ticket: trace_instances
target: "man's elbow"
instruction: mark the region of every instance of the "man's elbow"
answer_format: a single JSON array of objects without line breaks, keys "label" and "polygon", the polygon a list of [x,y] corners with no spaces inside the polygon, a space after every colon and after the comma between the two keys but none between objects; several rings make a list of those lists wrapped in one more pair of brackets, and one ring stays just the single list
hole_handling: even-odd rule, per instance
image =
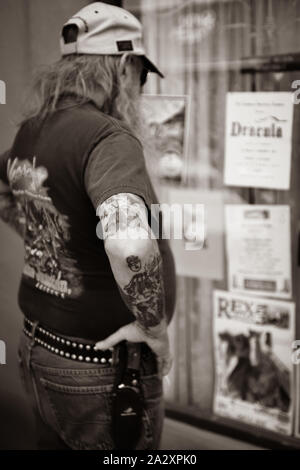
[{"label": "man's elbow", "polygon": [[137,257],[141,260],[148,258],[152,254],[158,252],[157,241],[149,238],[145,239],[128,239],[108,238],[105,242],[105,249],[107,254],[110,259],[111,257],[126,260],[128,257],[133,256]]}]

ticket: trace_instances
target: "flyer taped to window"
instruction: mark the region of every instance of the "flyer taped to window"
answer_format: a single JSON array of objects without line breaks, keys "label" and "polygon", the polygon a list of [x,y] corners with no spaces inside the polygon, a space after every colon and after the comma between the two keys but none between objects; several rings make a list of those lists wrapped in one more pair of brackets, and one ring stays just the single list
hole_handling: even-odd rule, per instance
[{"label": "flyer taped to window", "polygon": [[293,109],[292,93],[286,92],[228,92],[227,97],[225,137],[225,162],[224,181],[226,185],[283,190],[288,190],[290,186],[292,139]]},{"label": "flyer taped to window", "polygon": [[291,266],[291,256],[290,207],[286,205],[226,205],[225,209],[226,245],[229,289],[237,292],[268,296],[288,299],[292,297]]}]

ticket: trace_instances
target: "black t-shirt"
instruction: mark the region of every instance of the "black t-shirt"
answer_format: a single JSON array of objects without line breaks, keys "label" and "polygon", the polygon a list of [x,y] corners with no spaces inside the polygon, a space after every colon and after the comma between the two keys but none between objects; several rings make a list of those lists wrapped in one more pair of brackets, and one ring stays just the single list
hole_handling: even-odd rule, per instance
[{"label": "black t-shirt", "polygon": [[[10,151],[2,155],[0,162],[0,178],[9,183],[21,218],[26,221],[25,252],[25,262],[19,292],[19,305],[26,316],[59,333],[97,340],[101,340],[135,318],[123,301],[111,269],[102,241],[96,236],[96,227],[99,222],[96,212],[97,207],[110,196],[122,192],[130,192],[141,196],[150,210],[150,205],[158,202],[145,166],[142,145],[124,124],[98,111],[92,102],[57,111],[42,123],[30,120],[21,127]],[[163,260],[166,301],[166,314],[168,319],[173,315],[175,296],[175,275],[173,259],[167,241],[159,239],[158,243]]]}]

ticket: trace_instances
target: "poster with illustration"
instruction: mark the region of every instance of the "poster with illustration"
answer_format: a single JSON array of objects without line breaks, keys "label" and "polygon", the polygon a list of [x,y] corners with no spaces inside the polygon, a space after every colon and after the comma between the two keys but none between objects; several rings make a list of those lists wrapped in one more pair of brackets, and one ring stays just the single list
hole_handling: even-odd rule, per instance
[{"label": "poster with illustration", "polygon": [[225,164],[224,179],[226,185],[284,190],[288,190],[290,186],[290,178],[292,142],[293,108],[292,92],[228,92],[227,96],[225,138]]},{"label": "poster with illustration", "polygon": [[152,159],[153,169],[155,176],[164,183],[169,183],[174,185],[178,185],[183,182],[186,176],[187,164],[188,142],[189,112],[189,100],[187,95],[150,95],[144,94],[141,99],[141,107],[143,119],[146,127],[146,133],[149,137],[149,141],[144,146],[147,159],[147,149],[149,154],[148,160]]},{"label": "poster with illustration", "polygon": [[217,415],[238,420],[262,428],[287,435],[292,433],[294,401],[293,374],[293,364],[291,358],[291,346],[294,339],[295,307],[294,303],[239,295],[221,291],[214,291],[214,324],[215,380],[214,411]]},{"label": "poster with illustration", "polygon": [[170,238],[171,246],[175,260],[177,274],[184,276],[220,280],[224,278],[224,265],[223,261],[224,257],[223,238],[224,229],[223,216],[223,193],[216,191],[211,191],[174,188],[169,188],[167,195],[167,204],[162,206],[164,219],[164,232],[166,237]]},{"label": "poster with illustration", "polygon": [[291,244],[290,221],[290,207],[286,205],[242,205],[237,204],[225,206],[226,242],[229,290],[244,293],[290,299],[292,295],[291,268]]}]

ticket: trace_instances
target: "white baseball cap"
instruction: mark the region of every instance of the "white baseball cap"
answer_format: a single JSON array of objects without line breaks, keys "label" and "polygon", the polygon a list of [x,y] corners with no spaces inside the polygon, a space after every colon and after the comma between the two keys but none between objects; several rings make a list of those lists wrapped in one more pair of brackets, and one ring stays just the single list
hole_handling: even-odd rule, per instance
[{"label": "white baseball cap", "polygon": [[[136,17],[124,9],[108,4],[101,2],[95,2],[83,8],[73,16],[64,24],[60,41],[61,52],[63,56],[76,53],[81,54],[120,55],[127,53],[137,55],[142,57],[145,68],[160,75],[163,79],[164,76],[156,66],[150,61],[146,55],[142,40],[142,26]],[[69,25],[76,25],[78,28],[78,33],[76,41],[66,43],[63,36],[64,28]]]}]

